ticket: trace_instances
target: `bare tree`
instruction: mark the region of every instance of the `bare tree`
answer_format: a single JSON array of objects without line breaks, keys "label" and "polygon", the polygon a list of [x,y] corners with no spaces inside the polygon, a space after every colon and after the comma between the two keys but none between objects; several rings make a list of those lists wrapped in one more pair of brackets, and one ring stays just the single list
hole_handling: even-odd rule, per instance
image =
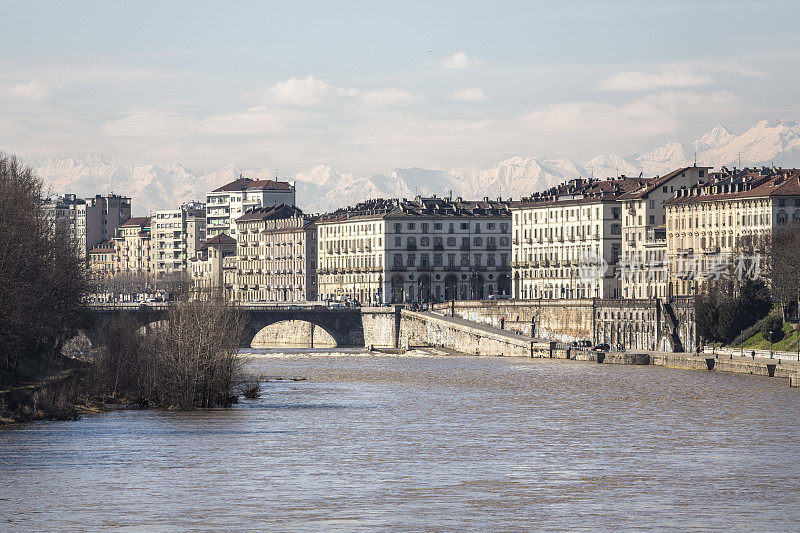
[{"label": "bare tree", "polygon": [[781,307],[783,319],[787,321],[789,310],[792,306],[800,304],[800,224],[795,223],[788,227],[775,230],[772,237],[770,262],[771,270],[771,287],[773,298]]},{"label": "bare tree", "polygon": [[30,169],[22,166],[15,158],[0,154],[0,370],[13,374],[22,358],[46,359],[51,363],[58,357],[62,344],[76,334],[81,320],[80,313],[87,288],[86,272],[75,243],[64,226],[50,224],[42,205],[42,182]]}]

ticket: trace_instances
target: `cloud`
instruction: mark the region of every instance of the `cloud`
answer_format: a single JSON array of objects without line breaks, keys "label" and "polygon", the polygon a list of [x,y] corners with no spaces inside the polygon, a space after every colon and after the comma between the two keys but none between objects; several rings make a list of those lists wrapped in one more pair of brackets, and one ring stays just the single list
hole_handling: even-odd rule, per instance
[{"label": "cloud", "polygon": [[706,94],[701,93],[668,91],[647,96],[621,105],[593,102],[577,101],[541,106],[523,116],[523,121],[539,131],[554,132],[590,132],[595,135],[625,137],[656,135],[675,132],[681,124],[681,117],[688,113],[694,114],[719,111],[720,108],[738,102],[738,97],[727,91],[718,91]]},{"label": "cloud", "polygon": [[426,98],[422,95],[401,89],[395,88],[364,90],[334,86],[328,83],[310,76],[304,79],[292,78],[276,83],[268,89],[268,100],[272,103],[297,107],[309,107],[324,104],[341,105],[358,103],[373,107],[384,106],[407,105],[427,102]]},{"label": "cloud", "polygon": [[276,103],[297,106],[311,106],[320,104],[325,96],[331,92],[331,88],[329,84],[310,76],[303,79],[293,77],[287,80],[276,83],[269,90],[273,99]]},{"label": "cloud", "polygon": [[262,107],[255,107],[243,112],[212,115],[201,121],[198,126],[198,133],[210,135],[264,135],[278,132],[284,129],[284,122],[283,117]]},{"label": "cloud", "polygon": [[47,100],[51,93],[50,88],[43,84],[37,81],[31,81],[29,82],[12,86],[8,91],[11,96],[17,99],[33,102],[41,102]]},{"label": "cloud", "polygon": [[715,82],[711,77],[686,71],[664,71],[657,73],[647,73],[636,71],[624,72],[615,74],[598,83],[598,88],[606,90],[619,91],[626,91],[649,90],[665,87],[687,87],[702,86]]},{"label": "cloud", "polygon": [[418,103],[423,103],[427,100],[424,96],[400,89],[385,89],[383,90],[372,90],[355,93],[360,100],[367,105],[372,106],[380,106],[403,105]]},{"label": "cloud", "polygon": [[144,111],[130,114],[122,118],[105,122],[100,128],[102,133],[107,136],[116,137],[154,138],[160,139],[194,135],[198,124],[190,118],[176,114]]},{"label": "cloud", "polygon": [[447,97],[448,99],[458,101],[487,101],[488,97],[484,91],[480,88],[469,88],[451,93]]},{"label": "cloud", "polygon": [[459,51],[445,58],[440,63],[441,67],[449,69],[457,69],[473,67],[484,65],[486,62],[476,57],[470,57],[463,51]]}]

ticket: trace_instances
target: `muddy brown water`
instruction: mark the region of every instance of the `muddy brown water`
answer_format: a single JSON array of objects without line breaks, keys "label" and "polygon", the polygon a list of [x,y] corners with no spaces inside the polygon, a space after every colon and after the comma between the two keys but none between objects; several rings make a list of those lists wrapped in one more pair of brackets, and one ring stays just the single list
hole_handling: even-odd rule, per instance
[{"label": "muddy brown water", "polygon": [[77,422],[40,422],[0,429],[0,530],[128,528],[158,530],[289,530],[293,531],[424,530],[702,529],[787,531],[800,529],[800,392],[769,378],[665,369],[513,358],[364,356],[357,351],[331,352],[318,357],[305,350],[283,355],[266,351],[247,363],[252,371],[263,375],[307,379],[266,382],[260,399],[243,401],[232,408],[190,412],[158,411],[116,411],[88,416]]}]

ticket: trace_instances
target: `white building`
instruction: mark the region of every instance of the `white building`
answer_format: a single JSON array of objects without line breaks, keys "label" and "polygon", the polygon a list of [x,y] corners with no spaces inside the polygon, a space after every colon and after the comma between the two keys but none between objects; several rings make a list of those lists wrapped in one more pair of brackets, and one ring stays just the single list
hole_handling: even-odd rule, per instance
[{"label": "white building", "polygon": [[690,166],[678,169],[663,176],[644,180],[641,186],[620,196],[619,201],[623,204],[622,249],[621,265],[622,294],[623,298],[665,298],[667,294],[667,278],[666,257],[667,253],[666,232],[666,212],[664,201],[673,197],[677,189],[690,187],[707,177],[709,167]]},{"label": "white building", "polygon": [[620,284],[617,278],[617,265],[621,250],[622,230],[621,207],[617,200],[622,194],[641,184],[640,180],[622,177],[608,180],[576,179],[512,204],[513,222],[513,294],[516,299],[605,298],[620,298]]},{"label": "white building", "polygon": [[170,272],[187,271],[189,259],[195,256],[201,245],[206,239],[206,214],[205,207],[202,203],[192,202],[173,210],[158,210],[152,216],[152,228],[156,275],[162,275]]},{"label": "white building", "polygon": [[480,299],[495,293],[510,293],[511,215],[506,201],[465,201],[460,199],[418,197],[414,200],[372,200],[321,217],[318,221],[318,270],[320,299],[354,299],[366,304],[443,301],[447,299]]},{"label": "white building", "polygon": [[223,186],[207,194],[206,211],[206,231],[208,238],[224,233],[236,238],[236,225],[235,221],[250,209],[284,204],[291,206],[295,205],[295,187],[293,183],[270,180],[254,180],[240,177],[239,179]]}]

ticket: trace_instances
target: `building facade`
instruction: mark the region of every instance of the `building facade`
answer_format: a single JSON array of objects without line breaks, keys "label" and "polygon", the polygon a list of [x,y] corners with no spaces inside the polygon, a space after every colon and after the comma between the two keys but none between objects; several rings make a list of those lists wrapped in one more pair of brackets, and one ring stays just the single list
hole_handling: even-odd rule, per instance
[{"label": "building facade", "polygon": [[189,261],[189,272],[191,276],[192,290],[196,296],[216,293],[224,290],[224,274],[223,265],[226,258],[236,256],[237,241],[224,233],[206,241]]},{"label": "building facade", "polygon": [[105,196],[99,195],[79,201],[75,205],[75,218],[76,238],[80,251],[85,257],[90,248],[104,241],[115,237],[117,228],[131,218],[131,199],[120,195],[110,194]]},{"label": "building facade", "polygon": [[[701,289],[705,279],[714,279],[726,273],[733,275],[751,275],[755,257],[742,264],[737,263],[740,253],[756,256],[764,252],[774,230],[800,221],[800,169],[791,170],[763,168],[759,170],[722,171],[711,175],[708,180],[675,191],[675,196],[665,201],[667,225],[668,296],[694,296]],[[735,272],[738,267],[745,272]]]},{"label": "building facade", "polygon": [[622,195],[619,199],[623,206],[622,251],[620,266],[622,286],[622,297],[627,298],[663,298],[667,296],[667,274],[666,212],[664,201],[673,197],[676,190],[685,187],[691,187],[707,177],[709,167],[699,167],[695,165],[678,169],[663,176],[644,180],[641,186]]},{"label": "building facade", "polygon": [[236,238],[236,220],[249,210],[258,207],[264,207],[280,205],[295,206],[295,187],[293,183],[271,180],[254,180],[240,177],[239,179],[225,185],[207,194],[206,205],[206,232],[208,239],[224,233]]},{"label": "building facade", "polygon": [[456,299],[480,299],[496,293],[510,294],[511,216],[507,201],[465,201],[460,198],[417,197],[413,200],[373,200],[323,216],[318,222],[318,259],[319,291],[321,299],[356,300],[364,304],[432,302]]},{"label": "building facade", "polygon": [[206,213],[204,203],[191,202],[183,205],[177,209],[156,211],[152,218],[153,241],[155,249],[155,263],[156,275],[160,276],[172,272],[188,271],[189,259],[195,257],[206,238]]},{"label": "building facade", "polygon": [[95,281],[114,275],[116,250],[115,245],[115,240],[111,239],[98,244],[89,249],[88,254],[88,265],[90,276]]},{"label": "building facade", "polygon": [[513,204],[513,296],[518,299],[620,298],[620,289],[617,268],[622,245],[622,229],[621,206],[617,200],[621,195],[639,185],[641,181],[623,177],[608,180],[576,179]]},{"label": "building facade", "polygon": [[317,231],[314,217],[305,216],[299,208],[286,205],[254,208],[237,219],[237,277],[233,298],[243,301],[312,301],[317,299],[316,248]]},{"label": "building facade", "polygon": [[117,229],[117,234],[114,240],[115,253],[114,258],[115,263],[114,270],[115,274],[126,273],[140,274],[146,276],[155,276],[155,255],[151,240],[151,217],[133,217],[121,224]]}]

